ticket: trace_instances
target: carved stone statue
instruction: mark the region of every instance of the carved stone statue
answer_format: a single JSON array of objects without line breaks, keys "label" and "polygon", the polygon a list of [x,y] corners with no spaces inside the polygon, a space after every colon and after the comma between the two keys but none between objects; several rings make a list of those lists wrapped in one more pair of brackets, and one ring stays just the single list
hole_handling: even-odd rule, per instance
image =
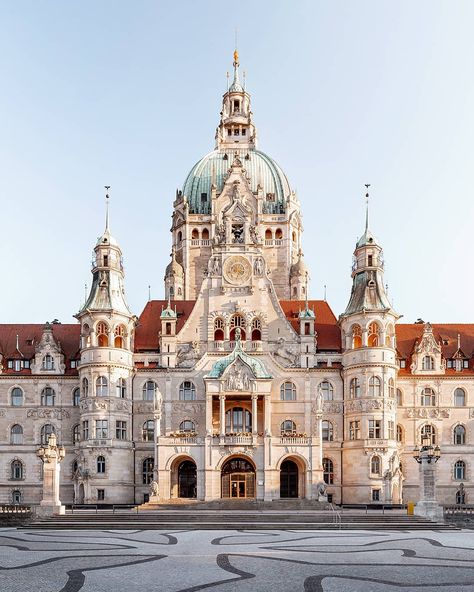
[{"label": "carved stone statue", "polygon": [[263,262],[261,258],[257,258],[255,261],[254,266],[254,274],[257,276],[261,276],[263,273]]},{"label": "carved stone statue", "polygon": [[216,243],[219,244],[224,243],[226,239],[226,234],[225,221],[224,223],[216,225],[215,238]]},{"label": "carved stone statue", "polygon": [[327,486],[325,482],[319,482],[317,485],[318,501],[323,502],[327,502]]},{"label": "carved stone statue", "polygon": [[289,366],[294,367],[297,365],[297,356],[290,351],[285,345],[285,341],[281,336],[278,341],[277,349],[274,351],[274,356],[288,363]]},{"label": "carved stone statue", "polygon": [[220,271],[220,262],[218,257],[214,257],[214,258],[211,265],[211,274],[214,275],[219,275]]},{"label": "carved stone statue", "polygon": [[155,480],[153,480],[150,485],[150,493],[151,497],[157,498],[159,495],[159,485],[157,481]]},{"label": "carved stone statue", "polygon": [[197,341],[193,341],[192,343],[186,343],[181,345],[178,350],[176,358],[176,365],[182,367],[192,367],[197,359],[199,358],[199,346]]},{"label": "carved stone statue", "polygon": [[[254,244],[258,244],[261,242],[259,232],[257,227],[253,225],[251,225],[249,229],[251,240],[252,240]],[[259,276],[262,273],[260,272]],[[256,260],[259,261],[259,260],[260,259]]]}]

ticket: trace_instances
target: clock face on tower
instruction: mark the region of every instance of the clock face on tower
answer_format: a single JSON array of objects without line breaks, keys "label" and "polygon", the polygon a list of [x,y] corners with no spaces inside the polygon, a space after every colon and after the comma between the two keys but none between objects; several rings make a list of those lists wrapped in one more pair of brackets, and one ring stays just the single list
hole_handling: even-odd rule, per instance
[{"label": "clock face on tower", "polygon": [[251,276],[252,269],[249,260],[242,256],[232,256],[225,261],[223,270],[225,279],[230,283],[236,285],[242,285],[247,283]]}]

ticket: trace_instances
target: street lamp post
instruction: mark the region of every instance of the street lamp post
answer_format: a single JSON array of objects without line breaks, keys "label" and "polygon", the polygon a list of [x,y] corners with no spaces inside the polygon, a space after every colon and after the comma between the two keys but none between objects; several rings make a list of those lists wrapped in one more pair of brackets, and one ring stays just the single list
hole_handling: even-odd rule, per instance
[{"label": "street lamp post", "polygon": [[38,516],[50,516],[65,513],[65,508],[61,503],[59,496],[60,476],[60,464],[65,456],[65,450],[63,446],[58,446],[56,436],[53,432],[49,436],[47,445],[39,448],[36,453],[43,463],[43,498],[37,511]]},{"label": "street lamp post", "polygon": [[435,476],[435,470],[436,464],[440,457],[441,453],[439,446],[434,447],[430,435],[424,433],[422,437],[421,448],[416,447],[413,451],[413,457],[419,464],[419,475],[420,499],[416,505],[414,511],[415,515],[422,516],[434,521],[438,521],[443,520],[443,509],[438,503],[436,499]]}]

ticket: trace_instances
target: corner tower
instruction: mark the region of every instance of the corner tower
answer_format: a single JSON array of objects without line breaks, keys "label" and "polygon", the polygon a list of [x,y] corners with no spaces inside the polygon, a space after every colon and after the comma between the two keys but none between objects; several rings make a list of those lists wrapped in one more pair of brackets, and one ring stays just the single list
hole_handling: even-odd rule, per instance
[{"label": "corner tower", "polygon": [[[243,251],[257,249],[264,260],[278,298],[287,300],[301,298],[301,287],[290,274],[290,269],[298,261],[301,248],[302,228],[299,202],[286,176],[275,161],[257,148],[257,132],[251,108],[251,98],[239,76],[239,57],[236,50],[233,63],[234,71],[232,82],[223,96],[219,122],[215,137],[215,149],[197,162],[188,175],[181,190],[177,191],[172,220],[173,258],[165,279],[167,296],[188,300],[196,299],[205,276],[211,267],[216,270],[223,262],[210,261],[214,254],[237,248]],[[183,269],[183,276],[178,278]]]},{"label": "corner tower", "polygon": [[133,485],[134,479],[132,443],[132,409],[133,343],[136,318],[131,312],[125,298],[122,252],[118,243],[109,231],[108,201],[110,197],[106,194],[107,208],[105,230],[96,243],[92,265],[93,282],[87,301],[76,316],[81,325],[81,343],[79,373],[81,392],[80,404],[81,414],[81,434],[77,452],[80,471],[76,472],[75,492],[77,503],[119,503],[125,500],[134,501]]},{"label": "corner tower", "polygon": [[367,205],[365,231],[355,246],[352,271],[353,284],[350,299],[346,309],[339,319],[343,339],[344,425],[343,461],[344,467],[344,503],[369,503],[373,502],[400,503],[402,480],[399,465],[399,452],[396,437],[396,384],[398,368],[396,360],[395,323],[399,317],[390,304],[384,286],[383,275],[384,265],[382,248],[369,228],[368,203]]}]

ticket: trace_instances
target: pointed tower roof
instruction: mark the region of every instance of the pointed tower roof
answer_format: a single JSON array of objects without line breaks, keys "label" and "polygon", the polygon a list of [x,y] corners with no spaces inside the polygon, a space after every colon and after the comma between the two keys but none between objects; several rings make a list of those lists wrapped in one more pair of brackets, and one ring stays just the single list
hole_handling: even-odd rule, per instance
[{"label": "pointed tower roof", "polygon": [[239,54],[236,48],[233,55],[234,59],[233,63],[234,71],[234,76],[232,84],[229,88],[229,92],[244,92],[244,89],[240,82],[239,77]]},{"label": "pointed tower roof", "polygon": [[109,225],[109,203],[110,197],[109,192],[110,186],[105,186],[106,192],[105,198],[106,200],[105,228],[102,234],[97,240],[96,246],[103,245],[110,245],[118,247],[118,241],[114,238],[110,232]]},{"label": "pointed tower roof", "polygon": [[[369,195],[368,190],[365,196],[366,198],[366,210],[365,229],[363,235],[359,239],[356,244],[356,248],[371,245],[378,244],[378,241],[369,228]],[[371,185],[367,184],[366,186],[367,188]]]}]

